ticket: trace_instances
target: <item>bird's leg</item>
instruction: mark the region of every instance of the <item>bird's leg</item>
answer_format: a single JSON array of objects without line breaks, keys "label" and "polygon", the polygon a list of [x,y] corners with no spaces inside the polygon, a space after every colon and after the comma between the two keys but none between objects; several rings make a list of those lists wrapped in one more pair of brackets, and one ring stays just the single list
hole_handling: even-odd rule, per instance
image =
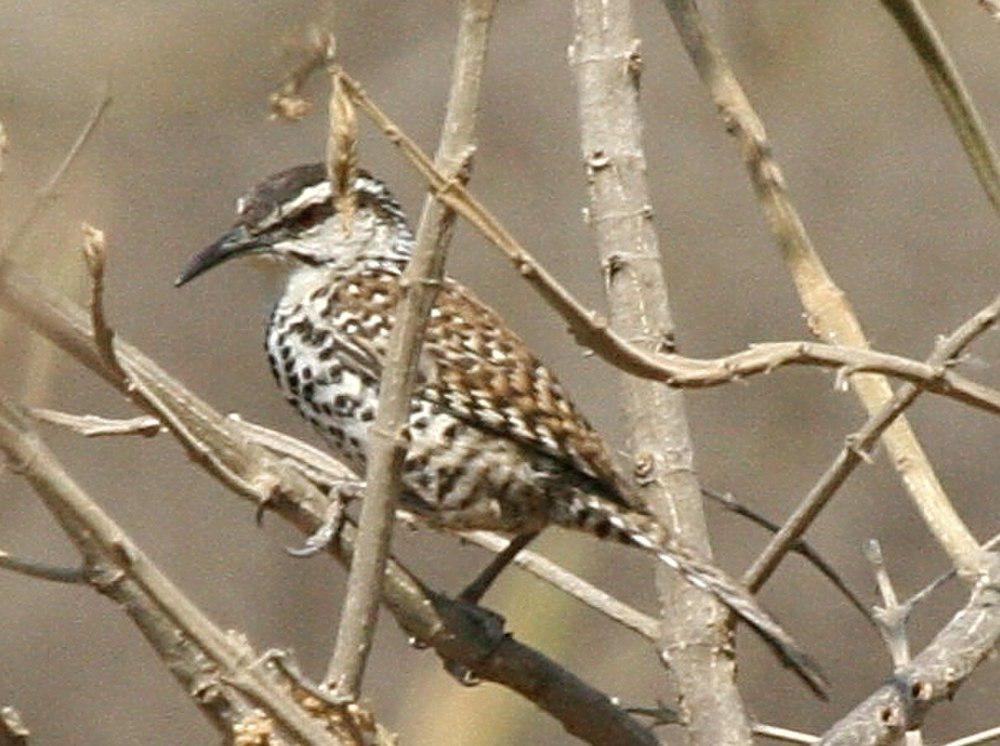
[{"label": "bird's leg", "polygon": [[458,599],[464,602],[477,605],[483,596],[495,580],[518,553],[537,537],[538,531],[515,536],[503,550],[497,554],[489,564],[459,595]]},{"label": "bird's leg", "polygon": [[330,500],[322,523],[306,540],[302,547],[298,548],[286,547],[286,552],[294,557],[303,558],[313,556],[328,547],[335,539],[343,526],[344,518],[344,510],[347,503],[359,497],[364,487],[364,481],[338,483],[332,487],[328,493]]}]

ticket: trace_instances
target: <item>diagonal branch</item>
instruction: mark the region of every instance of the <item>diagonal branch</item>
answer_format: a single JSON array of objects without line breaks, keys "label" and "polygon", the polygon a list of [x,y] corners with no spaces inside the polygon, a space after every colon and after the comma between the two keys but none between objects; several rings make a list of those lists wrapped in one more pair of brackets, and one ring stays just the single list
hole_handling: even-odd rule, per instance
[{"label": "diagonal branch", "polygon": [[[752,589],[759,589],[775,570],[783,557],[803,534],[858,465],[865,461],[880,436],[921,394],[921,388],[909,382],[899,387],[890,401],[868,419],[862,428],[846,438],[844,446],[832,463],[743,576],[743,582]],[[980,335],[995,325],[1000,314],[1000,294],[994,301],[962,324],[947,338],[940,340],[927,362],[932,365],[941,365],[957,356]],[[976,544],[971,550],[971,556],[964,556],[964,545],[950,547],[949,557],[961,553],[963,560],[954,564],[961,570],[970,568],[976,572],[982,552]],[[947,522],[953,510],[935,514],[936,506],[933,502],[924,511],[933,515],[935,522]]]},{"label": "diagonal branch", "polygon": [[[59,462],[27,424],[26,420],[8,400],[0,397],[0,449],[32,486],[85,558],[87,581],[97,590],[123,606],[180,683],[191,694],[212,723],[225,733],[234,734],[241,720],[250,716],[257,702],[265,706],[276,727],[300,743],[329,744],[344,742],[332,737],[294,702],[291,696],[267,670],[252,665],[255,655],[212,623],[160,571],[64,470]],[[255,702],[249,702],[225,685],[226,678],[240,682],[242,688],[253,693]]]},{"label": "diagonal branch", "polygon": [[[431,186],[437,199],[467,220],[508,258],[522,276],[566,322],[573,337],[581,345],[593,351],[604,361],[630,374],[681,388],[695,388],[721,385],[790,365],[809,365],[833,368],[846,375],[862,372],[876,372],[923,384],[930,390],[993,413],[1000,411],[1000,392],[970,381],[945,368],[934,368],[920,362],[862,348],[800,341],[764,343],[742,352],[715,359],[698,359],[667,352],[642,349],[608,327],[607,321],[585,307],[562,286],[516,239],[485,206],[460,183],[443,175],[409,136],[375,104],[356,80],[341,71],[341,77],[359,110],[369,117],[402,152]],[[642,217],[646,210],[639,210],[633,216]]]},{"label": "diagonal branch", "polygon": [[[657,742],[651,732],[608,697],[546,657],[508,636],[490,634],[467,609],[433,593],[396,561],[388,562],[382,600],[407,635],[433,648],[446,663],[465,667],[482,680],[493,681],[521,694],[560,721],[567,731],[588,742],[651,746]],[[253,443],[241,420],[220,415],[119,336],[115,340],[116,357],[129,374],[140,408],[159,417],[192,459],[242,497],[264,505],[309,535],[321,526],[329,498],[297,470]],[[8,309],[125,395],[130,393],[96,350],[90,333],[87,313],[59,295],[41,287],[31,276],[0,260],[0,306]],[[349,566],[356,536],[352,525],[347,523],[330,549],[342,564]]]},{"label": "diagonal branch", "polygon": [[959,71],[933,21],[919,0],[880,0],[883,6],[893,18],[905,35],[924,68],[933,89],[940,101],[988,199],[996,210],[1000,213],[1000,159]]},{"label": "diagonal branch", "polygon": [[824,746],[878,746],[895,742],[906,731],[919,727],[932,705],[952,698],[957,689],[979,664],[993,653],[1000,637],[1000,555],[989,554],[975,585],[969,601],[910,664],[895,671],[890,681],[881,687],[829,729],[819,742]]},{"label": "diagonal branch", "polygon": [[57,197],[59,185],[92,136],[112,101],[106,85],[100,98],[74,142],[57,168],[43,187],[39,190],[24,216],[7,238],[0,243],[0,255],[8,255],[18,250],[38,220]]},{"label": "diagonal branch", "polygon": [[87,579],[87,569],[83,567],[62,567],[58,565],[51,565],[45,562],[38,562],[19,558],[0,550],[0,568],[41,580],[48,580],[54,583],[84,583]]},{"label": "diagonal branch", "polygon": [[[751,182],[803,305],[811,331],[825,342],[846,347],[867,349],[869,344],[862,327],[845,294],[832,279],[815,248],[790,197],[782,172],[774,157],[762,122],[756,113],[693,0],[664,0],[679,35],[719,111],[728,132],[737,138]],[[953,564],[967,574],[974,573],[978,547],[974,537],[952,506],[916,436],[905,417],[900,417],[884,428],[882,439],[911,498],[934,537],[949,555]],[[885,377],[868,373],[854,373],[848,379],[869,415],[875,416],[894,396]]]},{"label": "diagonal branch", "polygon": [[[357,552],[350,576],[336,646],[324,684],[347,699],[356,699],[374,631],[380,593],[391,537],[395,504],[401,488],[401,469],[405,451],[402,445],[403,430],[408,422],[425,328],[443,276],[453,214],[430,195],[426,199],[416,235],[414,251],[400,284],[405,290],[396,310],[396,320],[390,335],[379,389],[377,415],[372,427],[366,470],[366,496],[361,509]],[[489,35],[496,0],[465,0],[461,7],[459,28],[454,57],[451,88],[435,165],[449,178],[457,178],[471,149]]]}]

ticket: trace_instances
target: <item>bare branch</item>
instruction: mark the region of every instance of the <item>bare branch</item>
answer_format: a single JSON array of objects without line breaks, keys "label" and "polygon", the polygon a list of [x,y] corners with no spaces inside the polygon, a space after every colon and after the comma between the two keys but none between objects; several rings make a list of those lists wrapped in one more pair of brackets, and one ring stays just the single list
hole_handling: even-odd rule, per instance
[{"label": "bare branch", "polygon": [[[492,681],[514,690],[556,718],[571,733],[590,743],[656,744],[651,732],[605,695],[563,669],[559,664],[507,636],[500,641],[486,633],[470,610],[433,594],[394,560],[387,567],[382,599],[407,635],[434,649],[450,665],[463,666],[481,679]],[[117,335],[115,342],[117,357],[130,374],[138,404],[147,411],[156,413],[191,457],[239,495],[266,506],[309,535],[321,526],[328,497],[289,463],[253,444],[241,421],[217,413]],[[0,304],[126,395],[124,383],[110,370],[93,345],[86,313],[59,295],[43,288],[29,275],[0,260]],[[349,565],[355,536],[353,526],[347,523],[330,549],[343,564]]]},{"label": "bare branch", "polygon": [[[574,37],[568,55],[577,87],[582,155],[586,171],[589,201],[588,216],[604,276],[612,329],[623,339],[643,339],[641,351],[650,357],[672,349],[675,334],[660,246],[652,221],[638,98],[641,58],[629,0],[574,0]],[[735,682],[735,661],[728,609],[703,589],[696,588],[677,574],[658,567],[657,580],[663,622],[658,649],[677,681],[680,718],[687,726],[689,744],[751,744],[750,722]],[[712,554],[682,392],[630,376],[621,377],[629,432],[628,443],[637,495],[666,530],[668,537],[710,562]]]},{"label": "bare branch", "polygon": [[885,565],[880,543],[874,539],[869,541],[865,549],[866,558],[873,566],[877,586],[883,601],[883,606],[876,609],[875,617],[887,646],[895,669],[901,668],[910,662],[909,644],[905,627],[910,611],[907,605],[900,605],[898,598]]},{"label": "bare branch", "polygon": [[805,744],[813,744],[819,741],[818,737],[792,730],[776,726],[761,724],[756,724],[752,726],[752,730],[755,735],[760,735],[770,739],[788,743]]},{"label": "bare branch", "polygon": [[107,246],[104,232],[85,223],[82,227],[84,238],[83,254],[91,283],[90,307],[92,331],[96,346],[110,367],[124,377],[124,373],[116,360],[113,341],[114,333],[107,322],[103,305],[104,293],[104,274],[106,262]]},{"label": "bare branch", "polygon": [[333,40],[329,33],[316,27],[312,32],[310,42],[306,47],[306,53],[297,67],[291,71],[274,92],[269,95],[268,101],[272,119],[280,119],[293,122],[301,120],[312,111],[313,104],[302,96],[302,89],[314,73],[327,65],[333,51],[331,46]]},{"label": "bare branch", "polygon": [[[443,275],[450,233],[451,213],[429,196],[420,220],[412,257],[400,282],[404,292],[396,310],[396,320],[389,339],[379,390],[377,416],[371,428],[366,473],[367,494],[361,509],[357,550],[349,581],[336,646],[324,684],[346,699],[356,700],[373,634],[380,591],[389,549],[396,500],[401,489],[401,467],[405,452],[400,438],[409,416],[424,332]],[[453,65],[452,84],[435,165],[455,179],[472,144],[480,88],[495,0],[465,0],[462,5]],[[334,73],[335,92],[344,98],[340,74]]]},{"label": "bare branch", "polygon": [[42,408],[31,408],[26,412],[35,420],[62,427],[87,437],[138,435],[150,437],[166,431],[157,418],[150,416],[143,416],[127,419],[111,419],[93,415],[78,415]]},{"label": "bare branch", "polygon": [[[1000,163],[996,148],[987,131],[980,115],[942,38],[920,0],[880,0],[903,32],[919,58],[963,148],[987,197],[995,209],[1000,213]],[[1000,7],[995,0],[981,0],[981,4],[988,8],[995,18],[1000,17]]]},{"label": "bare branch", "polygon": [[908,730],[918,728],[933,704],[952,698],[961,684],[994,650],[1000,635],[1000,555],[989,554],[967,605],[959,611],[926,648],[908,665],[896,671],[889,682],[881,687],[831,728],[819,742],[825,746],[877,746],[892,743]]},{"label": "bare branch", "polygon": [[87,570],[83,568],[70,568],[52,565],[31,560],[20,559],[0,550],[0,567],[29,577],[62,583],[73,584],[81,583],[87,581]]},{"label": "bare branch", "polygon": [[[791,546],[791,551],[798,553],[808,561],[836,587],[870,624],[875,624],[867,607],[833,567],[808,542],[800,538]],[[702,494],[716,502],[730,511],[747,518],[756,524],[765,528],[772,533],[777,533],[781,526],[740,503],[730,493],[720,493],[702,486]]]},{"label": "bare branch", "polygon": [[975,746],[978,744],[986,743],[991,741],[1000,740],[1000,725],[993,728],[965,737],[944,744],[944,746]]},{"label": "bare branch", "polygon": [[[514,563],[547,583],[575,598],[609,618],[636,632],[653,643],[659,639],[660,621],[638,611],[537,553],[522,549],[514,559]],[[494,552],[500,552],[508,545],[508,540],[490,532],[477,531],[462,533],[464,539]]]},{"label": "bare branch", "polygon": [[[957,576],[957,572],[953,567],[951,570],[943,574],[914,594],[907,600],[906,604],[910,606],[914,606],[927,598],[947,581]],[[1000,532],[982,545],[983,551],[990,551],[1000,545]]]},{"label": "bare branch", "polygon": [[[0,398],[0,449],[25,477],[84,557],[89,570],[85,575],[94,588],[120,604],[131,616],[170,670],[216,726],[227,733],[252,707],[239,696],[226,692],[220,676],[240,681],[243,687],[254,692],[255,700],[264,703],[279,730],[297,741],[310,744],[340,744],[307,716],[266,670],[251,665],[255,655],[217,627],[177,589],[66,472],[9,401]],[[217,671],[215,676],[205,673],[206,657]]]},{"label": "bare branch", "polygon": [[8,150],[9,142],[3,123],[0,120],[0,180],[3,176],[5,167],[5,157]]},{"label": "bare branch", "polygon": [[[922,390],[917,386],[908,383],[900,386],[889,402],[867,420],[861,429],[846,438],[845,445],[832,463],[743,576],[743,581],[752,589],[757,589],[768,579],[792,545],[799,539],[856,467],[865,460],[880,436],[903,411],[917,399]],[[928,360],[931,365],[939,365],[956,357],[981,334],[994,325],[1000,312],[1000,294],[993,302],[962,324],[949,336],[939,341]],[[962,540],[956,539],[956,544],[948,544],[946,548],[955,566],[961,572],[977,570],[982,553],[977,544],[968,549]],[[931,498],[930,504],[923,506],[921,512],[936,525],[947,523],[955,511],[949,507],[940,510],[937,502]],[[940,539],[962,534],[959,529],[936,531]],[[921,501],[925,493],[921,492]]]},{"label": "bare branch", "polygon": [[[878,589],[883,601],[883,605],[874,609],[874,617],[892,660],[893,670],[897,671],[910,663],[910,651],[906,625],[913,606],[907,604],[901,605],[885,565],[882,550],[878,541],[873,539],[867,545],[865,551],[866,557],[873,566]],[[923,737],[919,729],[907,730],[905,736],[907,746],[923,746]]]},{"label": "bare branch", "polygon": [[742,352],[715,359],[699,359],[668,353],[645,350],[608,328],[606,320],[586,308],[564,288],[460,182],[449,179],[436,168],[425,153],[371,100],[357,81],[341,71],[343,80],[358,109],[372,120],[402,152],[434,189],[436,198],[467,220],[485,237],[503,252],[523,277],[566,322],[573,337],[581,345],[593,351],[604,361],[630,374],[681,388],[696,388],[722,385],[791,365],[807,365],[827,367],[852,373],[877,372],[924,385],[933,392],[994,413],[1000,411],[1000,392],[967,380],[945,367],[932,367],[917,361],[860,348],[800,341],[763,343]]},{"label": "bare branch", "polygon": [[[514,558],[514,564],[561,591],[655,643],[659,628],[656,620],[638,611],[552,561],[534,552],[523,550]],[[364,489],[364,482],[356,478],[345,466],[323,451],[286,434],[275,431],[231,414],[229,418],[240,423],[250,441],[283,458],[309,480],[332,490],[340,491],[346,488],[359,492]],[[90,415],[76,415],[33,407],[27,413],[36,420],[64,427],[86,437],[140,435],[148,437],[167,432],[156,417],[146,416],[129,419],[111,419]],[[510,541],[494,533],[480,531],[461,534],[462,538],[492,552],[501,552]],[[397,518],[413,519],[410,515],[397,512]],[[807,544],[803,544],[806,552],[813,552]],[[0,552],[0,567],[5,560]],[[815,556],[815,560],[823,563],[822,558]],[[798,547],[794,551],[804,551]]]},{"label": "bare branch", "polygon": [[[678,33],[720,113],[726,130],[738,139],[742,156],[763,211],[797,289],[811,332],[826,342],[846,347],[868,349],[869,345],[863,329],[845,294],[832,279],[816,250],[790,198],[780,167],[775,159],[762,122],[754,110],[693,0],[664,0]],[[885,427],[882,438],[906,489],[935,537],[956,564],[967,562],[977,551],[975,539],[953,508],[916,436],[904,416]],[[893,396],[888,381],[883,377],[866,373],[853,373],[850,382],[869,415],[876,415]],[[974,572],[974,567],[964,565],[963,570]]]},{"label": "bare branch", "polygon": [[77,137],[62,161],[46,183],[38,192],[22,219],[0,246],[0,256],[8,255],[13,252],[17,251],[34,226],[37,221],[57,198],[59,185],[90,139],[111,103],[112,99],[105,85],[100,98]]}]

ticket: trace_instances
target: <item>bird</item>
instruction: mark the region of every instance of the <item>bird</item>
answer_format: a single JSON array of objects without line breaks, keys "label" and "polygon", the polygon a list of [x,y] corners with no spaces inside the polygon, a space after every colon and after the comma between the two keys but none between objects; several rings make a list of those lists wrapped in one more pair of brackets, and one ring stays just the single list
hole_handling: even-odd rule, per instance
[{"label": "bird", "polygon": [[[746,622],[811,689],[822,697],[826,683],[817,665],[745,588],[710,563],[675,543],[640,504],[626,479],[619,473],[606,443],[573,403],[563,386],[500,316],[455,279],[444,277],[429,316],[403,440],[400,505],[432,528],[447,531],[491,530],[513,537],[512,546],[520,547],[546,527],[555,525],[641,549],[677,572],[690,584],[711,593]],[[253,255],[279,262],[288,278],[266,326],[265,345],[272,374],[288,401],[318,431],[335,455],[358,473],[363,475],[370,432],[377,414],[379,384],[397,306],[404,292],[402,280],[416,241],[405,212],[383,181],[360,169],[350,185],[356,205],[349,218],[341,215],[324,163],[299,165],[268,177],[238,200],[234,227],[191,259],[175,282],[179,286],[231,259]]]}]

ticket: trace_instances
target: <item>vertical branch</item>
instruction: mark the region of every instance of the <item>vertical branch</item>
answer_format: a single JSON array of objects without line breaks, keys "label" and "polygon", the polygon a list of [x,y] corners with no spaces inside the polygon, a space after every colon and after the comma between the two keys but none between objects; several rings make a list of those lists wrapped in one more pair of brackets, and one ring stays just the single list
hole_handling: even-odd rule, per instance
[{"label": "vertical branch", "polygon": [[[421,216],[413,256],[401,282],[404,293],[398,306],[380,386],[378,414],[372,428],[366,475],[367,489],[360,517],[358,541],[335,650],[324,683],[341,697],[356,699],[372,639],[390,540],[395,502],[401,486],[400,471],[403,454],[399,439],[409,415],[410,403],[425,326],[443,273],[452,214],[428,195]],[[450,93],[436,164],[451,178],[455,178],[471,148],[489,29],[497,0],[465,0],[462,6]]]},{"label": "vertical branch", "polygon": [[[589,222],[593,228],[604,273],[613,329],[626,339],[639,341],[647,351],[672,350],[673,327],[657,238],[654,232],[646,182],[637,87],[641,63],[628,0],[575,0],[575,36],[569,55],[578,86],[582,151],[587,171],[590,201]],[[687,584],[678,576],[660,568],[658,572],[663,620],[661,651],[676,675],[691,741],[698,744],[750,744],[750,725],[734,680],[735,670],[727,612],[712,596]],[[661,384],[628,376],[624,377],[634,474],[641,498],[677,541],[708,559],[711,553],[682,394]]]},{"label": "vertical branch", "polygon": [[[906,626],[912,607],[911,603],[900,604],[897,594],[885,564],[880,542],[872,539],[865,548],[866,559],[872,564],[879,593],[882,598],[883,606],[874,608],[873,615],[889,652],[894,672],[902,669],[912,661]],[[923,738],[920,729],[906,730],[905,737],[906,746],[923,746]]]},{"label": "vertical branch", "polygon": [[[846,296],[829,274],[814,246],[789,196],[782,172],[774,157],[762,122],[754,110],[693,0],[664,0],[679,35],[719,111],[728,132],[736,137],[753,186],[807,314],[808,325],[815,335],[828,343],[867,349],[869,345],[861,325]],[[975,574],[980,553],[975,539],[951,504],[915,434],[905,417],[901,416],[882,433],[882,439],[901,478],[924,521],[957,569],[970,576]],[[869,415],[875,415],[894,395],[884,376],[868,373],[850,375],[851,384]]]}]

